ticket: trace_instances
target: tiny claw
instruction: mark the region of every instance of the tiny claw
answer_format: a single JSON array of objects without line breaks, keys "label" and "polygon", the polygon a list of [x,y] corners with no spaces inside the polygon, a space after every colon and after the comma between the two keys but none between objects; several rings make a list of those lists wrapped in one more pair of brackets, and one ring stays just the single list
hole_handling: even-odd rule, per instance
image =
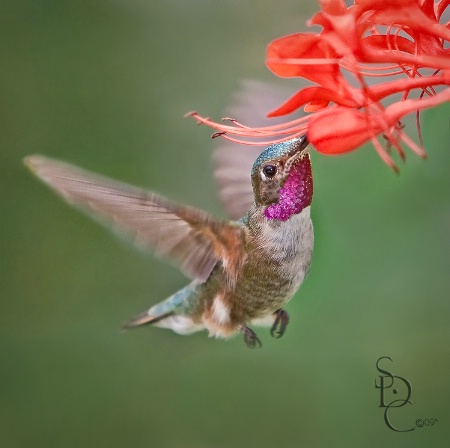
[{"label": "tiny claw", "polygon": [[214,139],[220,137],[226,134],[226,132],[224,131],[219,131],[221,132],[217,132],[211,135],[211,139],[212,138]]},{"label": "tiny claw", "polygon": [[184,118],[187,118],[197,115],[197,112],[195,111],[188,111],[190,112],[186,112],[184,115]]},{"label": "tiny claw", "polygon": [[252,329],[248,327],[243,327],[242,331],[244,335],[244,341],[247,346],[248,347],[252,349],[257,348],[261,348],[262,344],[260,340]]},{"label": "tiny claw", "polygon": [[237,123],[237,120],[233,118],[229,117],[224,117],[223,116],[222,121],[229,121],[233,123]]},{"label": "tiny claw", "polygon": [[270,331],[271,336],[277,339],[281,338],[284,334],[286,330],[287,326],[289,322],[289,317],[288,313],[284,310],[283,309],[279,309],[274,313],[276,317],[273,325]]}]

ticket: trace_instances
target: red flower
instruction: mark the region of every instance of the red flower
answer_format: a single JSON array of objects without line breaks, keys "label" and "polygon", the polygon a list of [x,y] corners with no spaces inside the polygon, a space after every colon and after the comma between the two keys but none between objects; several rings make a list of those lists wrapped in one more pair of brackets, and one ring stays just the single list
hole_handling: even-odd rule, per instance
[{"label": "red flower", "polygon": [[[288,114],[302,107],[310,115],[280,125],[261,128],[249,128],[234,121],[227,126],[193,114],[201,122],[216,128],[225,138],[250,144],[256,138],[255,144],[267,144],[288,139],[306,133],[310,142],[323,154],[339,154],[353,150],[370,140],[386,163],[396,169],[395,163],[377,138],[382,134],[388,142],[389,149],[392,145],[403,158],[400,142],[404,143],[420,156],[425,156],[425,151],[404,134],[400,120],[406,115],[450,100],[450,23],[441,23],[443,14],[450,4],[450,0],[391,0],[356,0],[354,5],[347,7],[343,0],[319,0],[322,9],[309,21],[309,25],[321,25],[321,33],[300,33],[282,37],[270,43],[267,50],[267,66],[279,77],[304,77],[315,84],[301,90],[268,115],[274,117]],[[390,96],[401,94],[395,101]],[[436,93],[437,86],[442,90]]]}]

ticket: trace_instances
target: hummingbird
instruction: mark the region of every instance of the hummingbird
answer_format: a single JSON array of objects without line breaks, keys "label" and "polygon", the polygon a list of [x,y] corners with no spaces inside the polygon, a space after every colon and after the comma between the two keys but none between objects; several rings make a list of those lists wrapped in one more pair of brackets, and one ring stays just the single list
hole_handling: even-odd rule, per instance
[{"label": "hummingbird", "polygon": [[192,280],[190,284],[125,323],[125,329],[151,324],[185,335],[206,329],[211,337],[226,338],[240,332],[249,348],[261,347],[261,341],[253,329],[253,325],[269,326],[272,337],[280,338],[284,333],[289,321],[289,315],[283,308],[300,286],[309,270],[313,248],[313,230],[310,213],[313,190],[312,171],[306,135],[269,146],[257,157],[247,177],[251,178],[252,193],[250,197],[239,190],[239,172],[226,174],[222,167],[222,193],[227,189],[232,200],[231,215],[238,213],[242,208],[237,202],[251,203],[245,214],[236,220],[218,219],[204,211],[190,206],[177,204],[156,193],[125,184],[87,171],[67,163],[36,155],[25,157],[24,162],[37,176],[67,201],[92,215],[108,220],[125,231],[134,234],[136,244],[174,262],[184,274]]}]

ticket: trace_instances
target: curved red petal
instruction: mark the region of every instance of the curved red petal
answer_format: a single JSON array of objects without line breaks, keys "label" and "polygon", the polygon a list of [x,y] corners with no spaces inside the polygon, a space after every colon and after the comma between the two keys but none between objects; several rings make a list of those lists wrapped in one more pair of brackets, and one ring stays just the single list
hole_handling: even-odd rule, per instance
[{"label": "curved red petal", "polygon": [[409,65],[413,67],[423,67],[446,70],[450,68],[450,50],[443,50],[441,55],[415,54],[410,54],[401,52],[382,50],[373,47],[371,48],[362,47],[361,62],[374,63],[392,63]]},{"label": "curved red petal", "polygon": [[[274,117],[288,114],[310,102],[313,108],[308,108],[308,111],[316,110],[326,106],[331,102],[347,107],[357,107],[360,105],[349,95],[340,95],[336,90],[332,90],[322,87],[317,86],[313,87],[308,87],[301,90],[291,97],[278,108],[272,111],[268,115],[268,117]],[[320,107],[316,106],[323,105]]]},{"label": "curved red petal", "polygon": [[[296,33],[298,34],[289,35],[273,41],[267,46],[266,64],[269,69],[277,75],[283,77],[303,77],[319,84],[333,82],[333,80],[340,76],[338,64],[333,60],[337,56],[332,47],[328,44],[318,35],[307,33]],[[303,64],[299,62],[303,59],[319,59],[318,64]],[[331,59],[329,64],[323,62]]]},{"label": "curved red petal", "polygon": [[374,101],[378,101],[390,95],[401,92],[407,92],[413,89],[421,89],[425,90],[429,87],[440,85],[450,85],[450,71],[445,71],[442,75],[438,75],[426,77],[422,77],[401,79],[394,81],[372,86],[366,89],[366,93],[369,98]]},{"label": "curved red petal", "polygon": [[385,110],[385,114],[390,123],[394,123],[400,120],[406,115],[412,112],[425,109],[436,106],[445,102],[450,102],[450,86],[442,91],[432,96],[416,99],[410,99],[397,102],[389,106]]},{"label": "curved red petal", "polygon": [[383,127],[380,120],[374,119],[374,116],[355,110],[339,107],[322,110],[311,117],[308,127],[307,136],[309,142],[315,147],[317,151],[329,155],[342,154],[356,149],[363,144],[382,131]]},{"label": "curved red petal", "polygon": [[[317,45],[321,39],[319,35],[311,33],[296,33],[276,39],[269,43],[267,47],[267,58],[290,58],[288,59],[296,58],[300,58],[306,55],[310,56],[313,51],[317,52]],[[322,57],[326,55],[322,52],[317,56]]]},{"label": "curved red petal", "polygon": [[364,46],[366,51],[369,52],[376,49],[381,50],[385,50],[392,51],[397,50],[406,52],[412,54],[414,54],[416,48],[415,43],[404,37],[400,36],[386,35],[371,35],[365,37],[361,39],[361,46]]}]

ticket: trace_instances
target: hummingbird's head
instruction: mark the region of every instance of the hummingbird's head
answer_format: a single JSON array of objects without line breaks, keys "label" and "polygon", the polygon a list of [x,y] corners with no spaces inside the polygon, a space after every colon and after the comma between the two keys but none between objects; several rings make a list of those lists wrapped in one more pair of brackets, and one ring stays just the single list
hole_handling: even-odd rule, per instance
[{"label": "hummingbird's head", "polygon": [[311,164],[307,149],[308,143],[306,136],[303,136],[269,146],[256,160],[252,169],[252,182],[256,206],[266,206],[264,213],[267,219],[276,219],[280,221],[285,221],[294,214],[300,213],[303,209],[311,204],[313,190]]}]

